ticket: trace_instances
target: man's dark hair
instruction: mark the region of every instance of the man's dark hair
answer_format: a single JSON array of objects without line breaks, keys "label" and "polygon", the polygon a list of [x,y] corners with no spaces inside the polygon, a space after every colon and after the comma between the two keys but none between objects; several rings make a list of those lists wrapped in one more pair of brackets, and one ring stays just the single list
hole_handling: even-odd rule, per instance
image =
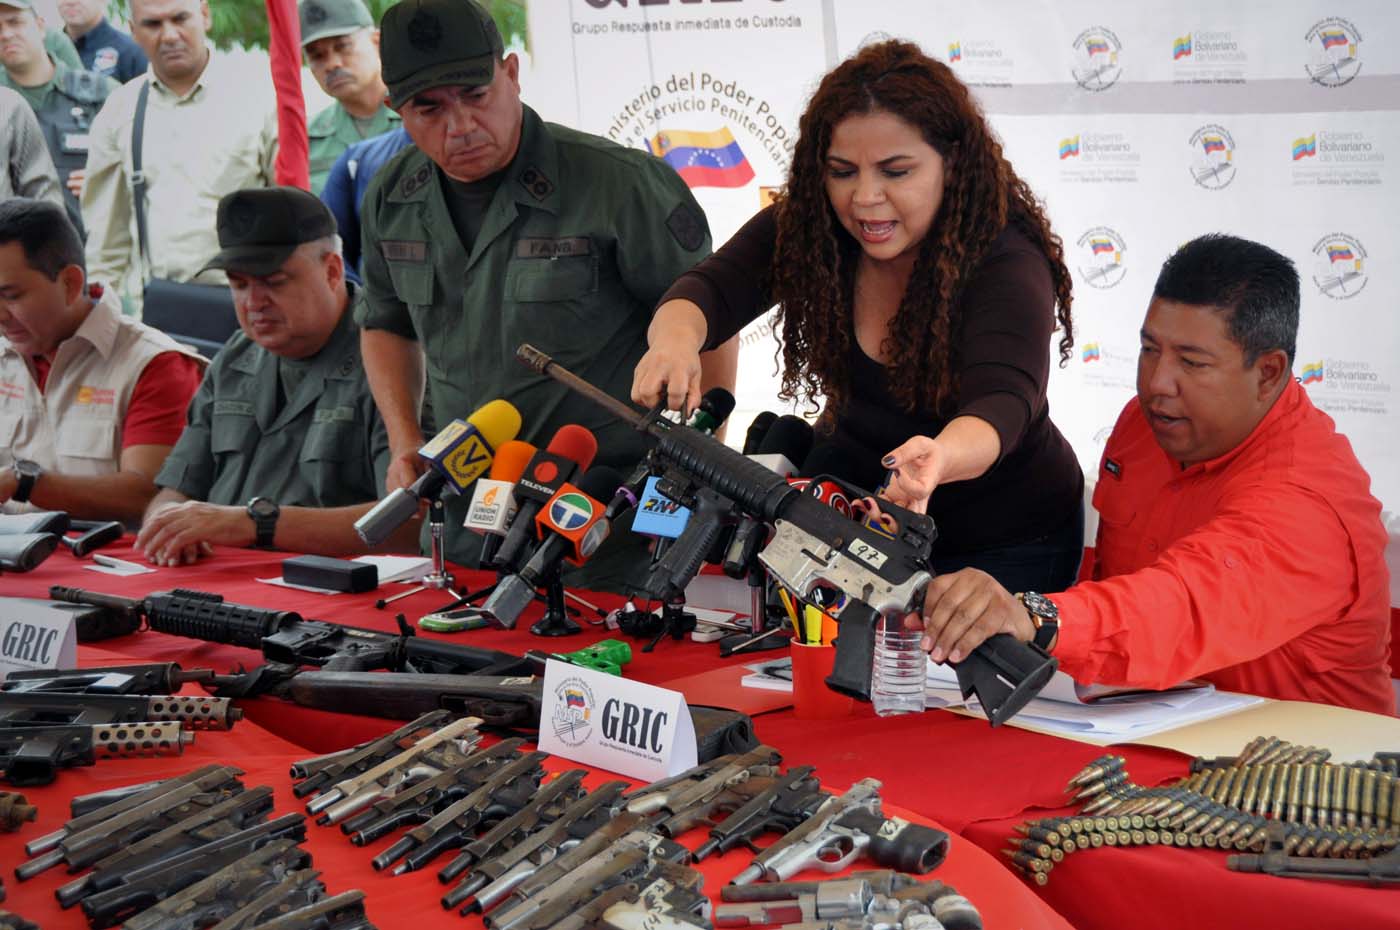
[{"label": "man's dark hair", "polygon": [[1265,352],[1283,348],[1291,365],[1295,356],[1300,304],[1299,276],[1292,260],[1257,242],[1222,234],[1206,234],[1185,244],[1164,263],[1154,288],[1154,297],[1195,306],[1219,307],[1228,313],[1229,336],[1243,349],[1245,365],[1252,365]]},{"label": "man's dark hair", "polygon": [[80,236],[61,206],[46,201],[24,198],[10,198],[0,202],[0,246],[19,241],[29,266],[56,281],[60,272],[67,265],[75,265],[85,270],[84,247]]}]

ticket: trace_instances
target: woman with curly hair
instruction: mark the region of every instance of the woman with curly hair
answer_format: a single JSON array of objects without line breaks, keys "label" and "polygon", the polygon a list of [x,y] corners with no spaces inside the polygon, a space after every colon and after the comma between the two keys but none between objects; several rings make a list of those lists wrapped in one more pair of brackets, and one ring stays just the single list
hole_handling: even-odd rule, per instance
[{"label": "woman with curly hair", "polygon": [[802,117],[787,186],[774,205],[759,213],[720,250],[676,282],[659,305],[648,333],[649,349],[634,373],[633,399],[694,408],[699,396],[699,353],[722,343],[776,302],[782,319],[782,398],[826,398],[821,427],[854,453],[844,478],[871,488],[889,479],[882,496],[902,506],[932,514],[938,529],[934,566],[940,574],[971,566],[985,570],[1012,591],[1059,591],[1073,583],[1083,546],[1082,475],[1072,449],[1050,420],[1046,395],[1050,336],[1058,323],[1061,364],[1072,348],[1071,283],[1061,244],[1028,186],[1018,178],[969,93],[950,69],[906,42],[887,41],[864,48],[824,77]]}]

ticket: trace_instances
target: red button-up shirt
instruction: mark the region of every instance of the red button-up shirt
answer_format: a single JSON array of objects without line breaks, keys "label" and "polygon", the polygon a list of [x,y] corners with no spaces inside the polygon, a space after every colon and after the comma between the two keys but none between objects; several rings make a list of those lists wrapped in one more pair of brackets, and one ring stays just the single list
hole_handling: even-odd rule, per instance
[{"label": "red button-up shirt", "polygon": [[1389,586],[1379,502],[1369,493],[1370,479],[1330,417],[1314,406],[1303,387],[1292,381],[1248,438],[1224,456],[1183,469],[1158,446],[1136,398],[1123,410],[1106,445],[1093,501],[1100,515],[1094,579],[1053,597],[1062,615],[1055,652],[1065,671],[1080,681],[1163,688],[1189,678],[1206,678],[1222,689],[1394,714],[1395,698],[1389,679]]}]

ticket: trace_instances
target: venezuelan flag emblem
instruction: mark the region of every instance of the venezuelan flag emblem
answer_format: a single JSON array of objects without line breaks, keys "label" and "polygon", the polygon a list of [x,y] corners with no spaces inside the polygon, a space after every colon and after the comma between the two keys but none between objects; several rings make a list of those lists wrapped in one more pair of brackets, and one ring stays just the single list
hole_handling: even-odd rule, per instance
[{"label": "venezuelan flag emblem", "polygon": [[1316,133],[1307,137],[1301,137],[1293,140],[1292,149],[1292,160],[1297,161],[1306,157],[1315,157],[1317,153]]},{"label": "venezuelan flag emblem", "polygon": [[1060,140],[1059,145],[1059,158],[1063,160],[1070,157],[1076,157],[1080,155],[1080,135]]},{"label": "venezuelan flag emblem", "polygon": [[1211,135],[1207,135],[1202,138],[1202,143],[1205,154],[1209,155],[1213,152],[1227,152],[1227,147],[1224,141],[1220,136]]},{"label": "venezuelan flag emblem", "polygon": [[1100,254],[1113,253],[1116,251],[1112,241],[1105,238],[1094,238],[1090,240],[1091,253],[1096,256]]},{"label": "venezuelan flag emblem", "polygon": [[1111,50],[1110,46],[1106,39],[1095,36],[1088,39],[1085,44],[1085,48],[1088,55],[1091,56],[1098,54],[1108,54]]},{"label": "venezuelan flag emblem", "polygon": [[1173,45],[1173,60],[1179,60],[1184,57],[1188,57],[1192,55],[1192,35],[1188,33],[1186,36],[1175,38]]},{"label": "venezuelan flag emblem", "polygon": [[950,63],[960,61],[962,57],[960,42],[956,43],[953,43],[948,46],[948,59]]},{"label": "venezuelan flag emblem", "polygon": [[1091,342],[1084,345],[1082,352],[1082,361],[1086,363],[1089,362],[1101,360],[1101,354],[1100,345],[1095,342]]},{"label": "venezuelan flag emblem", "polygon": [[718,130],[708,131],[671,130],[659,133],[649,141],[650,152],[670,164],[691,188],[706,186],[730,188],[742,187],[755,177],[753,169],[727,126]]},{"label": "venezuelan flag emblem", "polygon": [[1352,250],[1348,245],[1342,244],[1329,244],[1325,247],[1330,262],[1334,263],[1338,261],[1351,261],[1356,259]]},{"label": "venezuelan flag emblem", "polygon": [[1320,383],[1324,381],[1325,370],[1323,362],[1317,362],[1305,364],[1302,369],[1302,376],[1301,380],[1304,385],[1312,383]]},{"label": "venezuelan flag emblem", "polygon": [[1350,44],[1347,36],[1345,32],[1339,29],[1325,29],[1320,34],[1320,39],[1324,49],[1330,49],[1334,47],[1347,46]]}]

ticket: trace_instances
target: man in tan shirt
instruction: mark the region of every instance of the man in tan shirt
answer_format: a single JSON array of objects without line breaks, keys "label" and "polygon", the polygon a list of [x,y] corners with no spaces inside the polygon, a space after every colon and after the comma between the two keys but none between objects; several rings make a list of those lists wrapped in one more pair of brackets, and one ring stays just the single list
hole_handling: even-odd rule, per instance
[{"label": "man in tan shirt", "polygon": [[156,490],[153,479],[184,428],[184,413],[203,373],[203,360],[162,333],[123,315],[114,293],[85,276],[82,242],[61,206],[22,197],[0,202],[0,510],[59,509],[84,519],[116,519],[135,522]]},{"label": "man in tan shirt", "polygon": [[[206,0],[131,0],[132,34],[151,60],[150,78],[133,80],[114,91],[93,123],[81,212],[88,229],[87,264],[93,277],[119,284],[126,296],[138,298],[145,276],[213,284],[225,283],[222,271],[199,272],[219,250],[214,226],[219,198],[238,189],[272,185],[277,134],[274,100],[269,78],[261,69],[237,68],[231,59],[214,53],[206,37],[211,15]],[[147,182],[146,212],[149,234],[149,265],[143,269],[137,246],[132,191],[132,133],[140,91],[149,84],[141,163]]]}]

